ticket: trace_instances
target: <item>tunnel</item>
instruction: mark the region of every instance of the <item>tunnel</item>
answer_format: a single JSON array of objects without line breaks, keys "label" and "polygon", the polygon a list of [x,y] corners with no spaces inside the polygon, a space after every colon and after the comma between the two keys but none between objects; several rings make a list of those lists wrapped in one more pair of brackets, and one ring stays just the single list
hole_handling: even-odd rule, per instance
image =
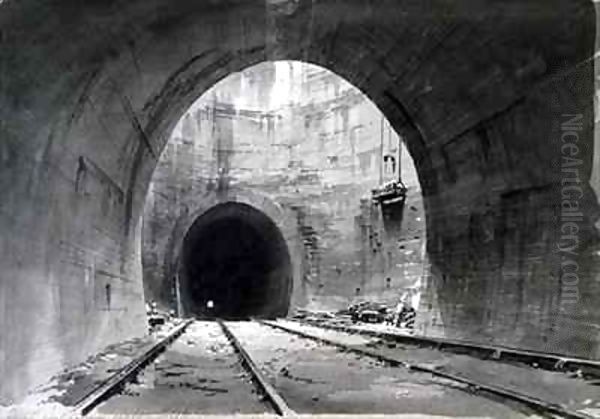
[{"label": "tunnel", "polygon": [[[64,367],[83,360],[107,345],[143,334],[146,324],[139,246],[139,222],[154,168],[172,129],[189,105],[224,76],[266,60],[301,60],[328,68],[362,90],[379,108],[405,142],[417,169],[424,202],[429,265],[423,271],[425,287],[416,327],[423,333],[582,357],[600,358],[599,322],[600,270],[599,231],[600,209],[591,179],[600,140],[594,138],[596,3],[587,0],[437,1],[402,0],[373,2],[320,0],[191,2],[187,1],[72,2],[39,0],[1,1],[0,6],[2,53],[0,100],[0,178],[3,196],[0,202],[0,331],[0,404],[23,398],[27,391]],[[577,249],[561,253],[561,238],[573,224],[578,225]],[[265,299],[251,310],[273,315],[285,311],[280,299]],[[580,208],[570,218],[561,213],[564,193]],[[273,276],[263,283],[268,295],[286,292]],[[192,282],[180,278],[184,295]],[[110,283],[110,305],[105,296]]]},{"label": "tunnel", "polygon": [[292,287],[292,266],[286,243],[279,229],[267,215],[247,204],[230,202],[216,205],[198,217],[194,222],[184,238],[180,259],[179,292],[183,311],[188,315],[206,318],[243,319],[252,317],[269,318],[285,316],[288,310]]}]

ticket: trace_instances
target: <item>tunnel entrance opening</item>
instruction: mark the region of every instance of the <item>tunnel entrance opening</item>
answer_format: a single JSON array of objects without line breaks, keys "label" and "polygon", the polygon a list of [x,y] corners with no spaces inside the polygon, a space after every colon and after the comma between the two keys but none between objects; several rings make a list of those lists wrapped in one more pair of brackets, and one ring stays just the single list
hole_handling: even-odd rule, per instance
[{"label": "tunnel entrance opening", "polygon": [[[582,253],[595,232],[590,227],[599,209],[589,187],[589,152],[592,146],[595,19],[592,1],[552,0],[540,14],[540,2],[442,2],[443,14],[432,10],[430,2],[407,2],[403,9],[389,2],[295,2],[266,2],[165,2],[37,2],[2,2],[3,54],[11,64],[2,68],[2,115],[0,153],[3,196],[0,213],[2,260],[0,328],[3,332],[0,362],[2,400],[24,397],[29,386],[105,345],[137,335],[146,318],[143,312],[137,226],[154,166],[180,113],[208,88],[225,76],[266,59],[305,59],[329,68],[359,86],[377,103],[402,135],[414,155],[425,198],[429,258],[427,310],[435,310],[422,330],[451,337],[594,357],[600,356],[597,264],[595,256]],[[567,114],[581,115],[579,166],[582,191],[578,263],[577,304],[562,305],[560,238],[561,180],[566,179],[559,163],[564,156],[561,127]],[[365,222],[365,235],[376,247],[357,255],[364,260],[387,255]],[[171,254],[158,259],[160,280],[171,287]],[[334,283],[333,289],[345,283],[365,294],[365,285],[346,280],[356,258]],[[326,162],[328,168],[345,162],[339,156]],[[362,149],[365,167],[375,159]],[[40,3],[44,4],[43,19],[37,12]],[[366,274],[375,271],[366,262]]]},{"label": "tunnel entrance opening", "polygon": [[[147,298],[156,300],[181,314],[200,310],[195,304],[182,303],[180,281],[193,289],[189,280],[196,272],[181,272],[183,239],[199,213],[219,202],[244,202],[268,214],[284,229],[295,267],[291,308],[336,311],[363,300],[371,300],[395,306],[406,290],[421,287],[425,254],[425,220],[420,181],[409,149],[378,106],[357,87],[339,75],[323,67],[299,61],[265,61],[227,76],[202,94],[180,115],[154,173],[144,215],[143,246],[144,285]],[[205,313],[209,300],[202,296]]]},{"label": "tunnel entrance opening", "polygon": [[179,277],[179,290],[182,308],[185,314],[205,318],[245,319],[251,317],[267,318],[285,316],[289,307],[292,288],[292,272],[291,261],[284,238],[275,223],[262,212],[246,204],[230,202],[216,205],[197,218],[185,236],[180,260]]}]

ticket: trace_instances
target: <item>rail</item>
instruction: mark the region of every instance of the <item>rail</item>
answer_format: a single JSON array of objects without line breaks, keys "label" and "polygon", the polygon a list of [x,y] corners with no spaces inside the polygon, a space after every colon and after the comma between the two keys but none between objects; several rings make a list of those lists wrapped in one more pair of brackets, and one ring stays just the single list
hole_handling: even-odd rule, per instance
[{"label": "rail", "polygon": [[470,355],[474,355],[484,359],[490,359],[499,361],[514,362],[525,364],[552,371],[575,372],[579,371],[583,377],[600,378],[600,361],[591,360],[563,355],[518,349],[499,346],[485,345],[463,341],[440,338],[401,334],[357,328],[351,326],[333,325],[319,322],[303,321],[296,322],[343,332],[381,338],[391,341],[423,347],[428,347],[439,350],[462,354],[466,352]]},{"label": "rail", "polygon": [[108,378],[96,386],[89,392],[78,400],[72,410],[73,415],[84,416],[99,404],[109,398],[120,390],[124,384],[130,381],[136,376],[138,372],[154,359],[171,343],[184,332],[187,327],[194,321],[188,320],[172,329],[167,335],[137,358],[118,370]]},{"label": "rail", "polygon": [[264,393],[277,414],[281,416],[288,416],[295,415],[295,412],[289,407],[285,401],[270,384],[266,379],[254,361],[235,336],[223,321],[217,320],[224,333],[241,357],[246,368],[251,374],[258,385]]},{"label": "rail", "polygon": [[466,385],[471,389],[521,403],[540,413],[556,415],[569,419],[592,419],[592,416],[579,412],[571,410],[562,405],[545,401],[535,397],[524,394],[502,387],[479,382],[454,374],[444,372],[418,364],[414,364],[367,349],[350,346],[333,340],[318,336],[315,336],[305,332],[286,327],[280,324],[270,321],[259,320],[260,323],[280,330],[326,344],[340,348],[346,351],[355,353],[371,357],[388,364],[396,366],[400,365],[410,370],[415,371],[429,373],[435,376],[446,378]]}]

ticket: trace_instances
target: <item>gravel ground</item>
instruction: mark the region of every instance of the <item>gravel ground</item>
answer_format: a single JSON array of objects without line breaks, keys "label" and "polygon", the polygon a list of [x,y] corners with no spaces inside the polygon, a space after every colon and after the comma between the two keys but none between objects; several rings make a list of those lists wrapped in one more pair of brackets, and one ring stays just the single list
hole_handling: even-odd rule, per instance
[{"label": "gravel ground", "polygon": [[358,347],[368,348],[389,356],[404,360],[410,363],[436,368],[442,371],[453,373],[484,383],[500,386],[507,388],[555,403],[560,403],[572,410],[576,410],[595,417],[600,417],[600,387],[590,382],[559,372],[555,372],[524,366],[489,360],[483,360],[478,358],[396,343],[385,342],[377,338],[330,330],[286,320],[278,320],[279,324],[315,335]]},{"label": "gravel ground", "polygon": [[83,363],[70,367],[50,378],[48,382],[34,389],[30,393],[20,404],[0,409],[0,417],[12,417],[16,418],[45,416],[52,417],[61,417],[70,413],[69,408],[75,405],[79,400],[122,368],[141,355],[168,334],[169,331],[179,323],[175,321],[158,327],[150,334],[108,346],[98,353],[91,356]]},{"label": "gravel ground", "polygon": [[[538,417],[528,409],[468,392],[463,385],[427,374],[408,371],[401,367],[391,367],[365,356],[350,353],[253,322],[228,322],[229,326],[278,392],[298,414],[363,414],[373,417],[378,414],[391,414],[400,418],[480,417],[499,418]],[[217,323],[213,322],[195,322],[153,363],[142,372],[135,383],[128,384],[123,392],[97,407],[90,416],[125,414],[177,415],[181,414],[270,416],[273,410],[261,397]],[[352,346],[369,349],[394,358],[433,367],[478,381],[508,388],[600,417],[600,394],[598,385],[559,373],[396,343],[385,342],[375,338],[319,328],[287,320],[279,320],[279,324]],[[33,392],[22,405],[0,410],[0,417],[31,417],[43,414],[59,417],[68,413],[66,409],[92,388],[142,353],[165,335],[169,326],[152,335],[111,346],[81,364],[59,374]]]},{"label": "gravel ground", "polygon": [[[247,322],[229,322],[229,327],[265,374],[273,386],[287,402],[291,409],[301,414],[347,413],[362,414],[417,414],[467,418],[476,417],[511,418],[535,417],[531,411],[520,406],[511,405],[470,393],[460,384],[426,374],[408,371],[404,368],[391,367],[371,358],[343,352],[332,346],[325,345],[259,324]],[[357,342],[360,337],[349,337]]]},{"label": "gravel ground", "polygon": [[123,392],[97,407],[91,414],[185,414],[189,413],[206,414],[255,414],[271,412],[271,408],[263,402],[248,374],[242,366],[238,357],[217,323],[197,321],[188,327],[185,333],[139,375],[136,383],[128,384]]}]

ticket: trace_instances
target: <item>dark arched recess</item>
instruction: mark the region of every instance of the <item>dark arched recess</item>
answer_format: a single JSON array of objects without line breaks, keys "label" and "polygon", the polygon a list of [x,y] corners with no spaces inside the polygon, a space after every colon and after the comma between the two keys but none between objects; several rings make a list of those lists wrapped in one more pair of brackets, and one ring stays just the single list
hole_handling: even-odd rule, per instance
[{"label": "dark arched recess", "polygon": [[[277,317],[286,315],[289,307],[292,287],[292,266],[286,243],[280,231],[273,221],[262,212],[246,204],[230,202],[216,205],[197,218],[185,236],[180,257],[179,282],[179,293],[183,310],[188,315],[234,319],[253,317]],[[213,307],[207,307],[208,300],[213,302]]]}]

